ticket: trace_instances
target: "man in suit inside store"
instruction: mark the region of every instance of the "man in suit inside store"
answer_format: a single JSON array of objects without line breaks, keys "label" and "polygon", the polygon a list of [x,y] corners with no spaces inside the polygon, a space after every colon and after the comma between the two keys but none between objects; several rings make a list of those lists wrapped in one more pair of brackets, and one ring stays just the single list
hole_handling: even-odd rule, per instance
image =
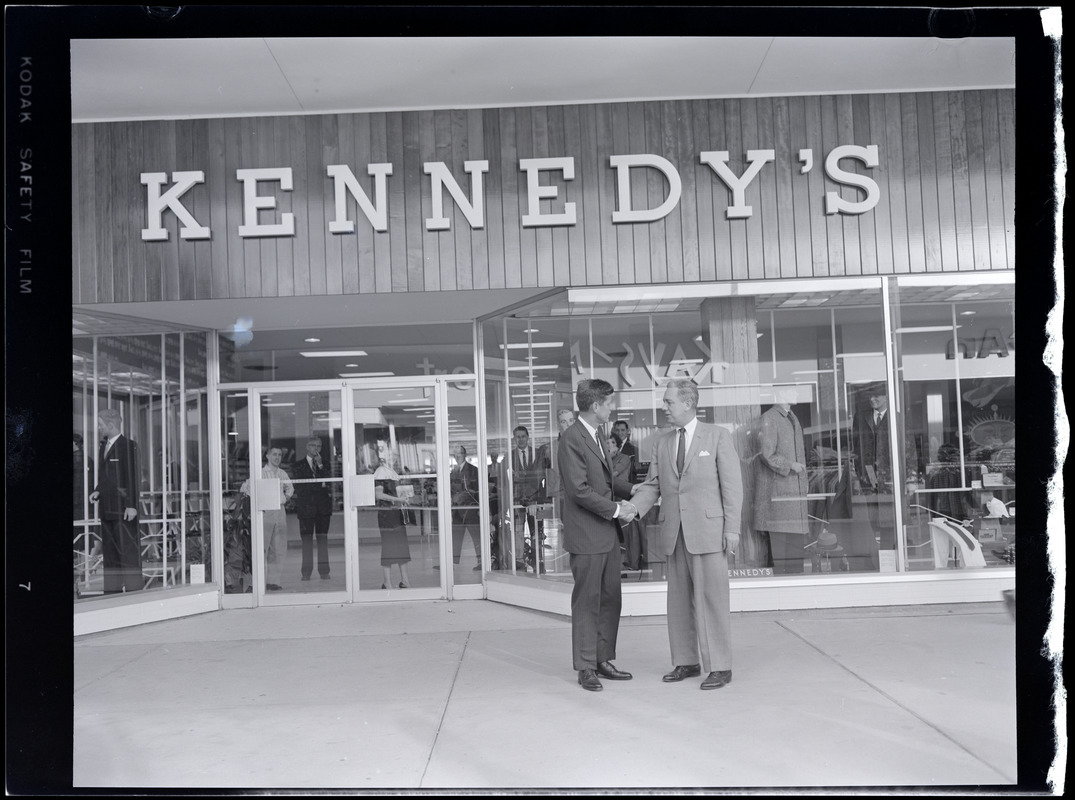
[{"label": "man in suit inside store", "polygon": [[708,672],[701,689],[718,689],[732,682],[728,558],[739,548],[743,486],[740,463],[730,435],[724,428],[697,420],[699,396],[697,384],[688,379],[674,379],[668,383],[663,399],[664,412],[674,429],[657,436],[646,481],[636,486],[633,501],[642,516],[661,498],[659,532],[655,548],[668,558],[668,578],[667,613],[673,670],[662,678],[666,682],[676,682]]},{"label": "man in suit inside store", "polygon": [[138,448],[136,443],[122,434],[122,416],[119,411],[109,408],[98,413],[98,428],[103,439],[99,455],[99,482],[89,497],[90,504],[98,504],[97,514],[101,521],[104,588],[104,594],[136,591],[143,587],[139,525],[139,509],[140,472]]},{"label": "man in suit inside store", "polygon": [[617,435],[622,443],[619,452],[629,457],[631,462],[630,480],[634,481],[638,468],[638,454],[636,446],[630,440],[630,428],[629,423],[623,420],[618,420],[612,424],[612,432]]},{"label": "man in suit inside store", "polygon": [[516,567],[525,569],[525,565],[521,563],[524,535],[530,539],[535,557],[530,565],[537,571],[543,561],[540,557],[543,537],[542,526],[530,510],[531,506],[546,502],[545,483],[546,471],[551,465],[548,448],[543,445],[535,448],[530,445],[528,429],[520,425],[513,430],[514,446],[512,450],[512,477],[514,490],[515,520]]},{"label": "man in suit inside store", "polygon": [[580,413],[577,421],[561,434],[558,463],[562,495],[563,540],[574,582],[571,601],[573,667],[578,671],[578,683],[588,691],[602,691],[601,677],[611,680],[630,680],[632,675],[614,667],[621,603],[619,523],[628,523],[636,517],[636,510],[630,501],[614,501],[612,468],[605,444],[608,437],[607,425],[613,406],[614,388],[606,380],[581,380],[576,390],[576,402]]},{"label": "man in suit inside store", "polygon": [[863,493],[871,497],[866,505],[870,523],[875,535],[879,538],[879,547],[883,550],[895,549],[894,511],[891,500],[882,506],[879,495],[892,495],[891,458],[886,388],[883,383],[873,383],[866,387],[865,392],[870,408],[861,410],[853,417],[852,440],[856,462],[856,470]]},{"label": "man in suit inside store", "polygon": [[467,461],[467,451],[463,445],[457,444],[451,449],[455,462],[450,474],[450,487],[452,499],[453,543],[453,563],[459,564],[464,537],[468,532],[473,545],[477,563],[473,570],[481,570],[481,550],[478,515],[480,474],[476,466]]},{"label": "man in suit inside store", "polygon": [[321,458],[322,441],[316,437],[311,437],[306,444],[306,456],[294,464],[295,509],[299,520],[302,551],[301,580],[306,581],[311,579],[313,568],[313,544],[316,535],[319,575],[322,580],[330,580],[330,568],[328,550],[328,531],[332,513],[332,499],[325,479],[331,477]]}]

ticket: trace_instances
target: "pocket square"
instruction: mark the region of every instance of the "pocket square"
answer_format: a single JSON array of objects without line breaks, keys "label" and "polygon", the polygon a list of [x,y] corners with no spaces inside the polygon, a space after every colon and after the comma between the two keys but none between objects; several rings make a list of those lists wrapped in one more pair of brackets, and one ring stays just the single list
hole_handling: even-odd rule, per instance
[{"label": "pocket square", "polygon": [[711,455],[712,454],[708,451],[704,450],[699,453],[699,457],[706,457]]}]

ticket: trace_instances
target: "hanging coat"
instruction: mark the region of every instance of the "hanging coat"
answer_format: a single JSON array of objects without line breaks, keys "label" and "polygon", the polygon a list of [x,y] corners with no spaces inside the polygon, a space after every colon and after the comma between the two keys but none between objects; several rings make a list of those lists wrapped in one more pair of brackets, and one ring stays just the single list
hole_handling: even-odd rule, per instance
[{"label": "hanging coat", "polygon": [[793,461],[806,465],[805,448],[801,426],[793,413],[784,413],[775,405],[762,415],[758,435],[758,454],[755,460],[754,509],[754,526],[755,530],[805,534],[808,530],[807,500],[808,488],[808,475],[806,471],[797,474],[790,468]]}]

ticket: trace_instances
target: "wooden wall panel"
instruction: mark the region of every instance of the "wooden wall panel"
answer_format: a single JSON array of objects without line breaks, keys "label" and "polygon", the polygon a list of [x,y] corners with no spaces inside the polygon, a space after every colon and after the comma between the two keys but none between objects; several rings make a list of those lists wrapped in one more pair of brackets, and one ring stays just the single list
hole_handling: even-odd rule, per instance
[{"label": "wooden wall panel", "polygon": [[[86,303],[708,281],[1014,268],[1014,91],[988,90],[906,94],[649,101],[540,107],[85,124],[72,126],[73,297]],[[647,223],[612,223],[619,201],[611,155],[659,154],[678,169],[683,190],[678,204],[666,217]],[[176,215],[164,212],[168,241],[142,242],[147,215],[140,173],[203,170],[206,179],[180,199],[197,220],[212,229],[209,240],[182,240]],[[236,169],[291,166],[294,186],[290,193],[263,182],[258,192],[275,192],[277,208],[260,214],[262,224],[293,212],[297,229],[292,237],[239,237],[244,197]],[[327,164],[346,163],[373,202],[376,194],[368,163],[393,163],[387,182],[389,231],[374,231],[355,201],[347,197],[354,233],[329,233],[335,214],[334,186],[326,171]],[[444,161],[466,195],[472,192],[467,160],[489,160],[484,179],[485,225],[474,230],[447,191],[442,199],[449,230],[426,231],[433,200],[424,162]],[[876,181],[880,203],[866,214],[825,214],[826,191],[852,202],[863,199],[864,191],[834,182],[825,174],[825,157],[836,145],[877,145],[880,164],[872,169],[851,158],[840,167]],[[541,202],[542,213],[561,213],[567,201],[576,204],[577,225],[522,227],[529,203],[520,158],[574,157],[573,180],[554,170],[541,173],[541,184],[557,188],[557,198]],[[745,201],[754,211],[749,219],[727,219],[732,192],[698,154],[706,150],[729,152],[728,167],[739,176],[747,169],[747,150],[773,149],[777,155],[747,187]],[[667,179],[652,167],[631,169],[631,205],[636,210],[657,208],[668,195]],[[813,164],[804,174],[798,151],[810,150]]]}]

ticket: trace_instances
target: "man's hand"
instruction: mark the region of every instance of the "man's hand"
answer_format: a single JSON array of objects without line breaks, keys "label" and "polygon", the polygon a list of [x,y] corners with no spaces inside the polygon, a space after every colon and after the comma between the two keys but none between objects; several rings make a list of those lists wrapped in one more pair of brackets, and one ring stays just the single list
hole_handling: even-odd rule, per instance
[{"label": "man's hand", "polygon": [[790,467],[792,471],[798,474],[805,472],[806,466],[799,462],[793,462]]},{"label": "man's hand", "polygon": [[98,503],[99,494],[101,494],[97,491],[93,491],[88,497],[89,503],[94,504]]},{"label": "man's hand", "polygon": [[633,484],[631,488],[631,493],[632,497],[640,491],[644,484],[643,482],[638,482],[640,483]]},{"label": "man's hand", "polygon": [[125,508],[123,518],[126,521],[131,521],[137,518],[137,510],[133,508]]},{"label": "man's hand", "polygon": [[617,518],[620,522],[622,524],[626,525],[633,521],[638,515],[637,508],[631,503],[622,499],[619,503],[620,512]]},{"label": "man's hand", "polygon": [[735,556],[738,550],[740,538],[740,534],[732,532],[724,532],[724,538],[725,550],[728,555]]}]

